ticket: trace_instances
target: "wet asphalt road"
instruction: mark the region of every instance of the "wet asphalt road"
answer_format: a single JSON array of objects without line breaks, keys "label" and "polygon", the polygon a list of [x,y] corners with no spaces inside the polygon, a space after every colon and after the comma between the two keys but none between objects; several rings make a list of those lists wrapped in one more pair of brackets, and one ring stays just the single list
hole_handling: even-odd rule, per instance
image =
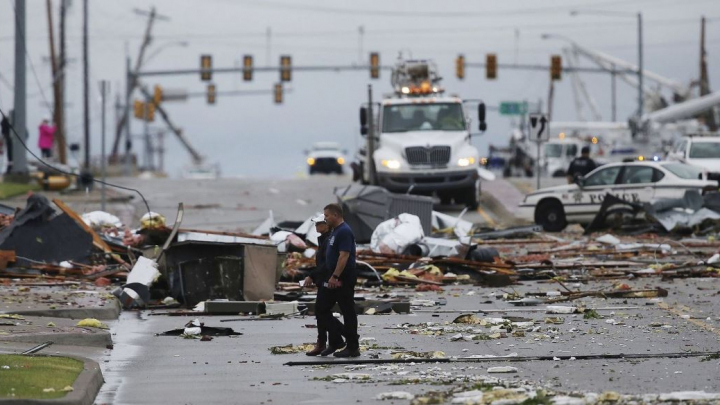
[{"label": "wet asphalt road", "polygon": [[[137,179],[119,178],[113,180],[118,184],[137,188],[146,196],[151,210],[164,214],[170,223],[175,218],[178,202],[185,203],[185,217],[182,227],[210,230],[235,231],[250,231],[265,220],[271,210],[276,220],[303,221],[318,212],[326,205],[337,200],[334,194],[335,188],[344,187],[352,183],[350,177],[333,175],[315,175],[315,176],[291,179],[241,179],[237,178],[210,180],[162,179]],[[468,211],[463,218],[474,223],[485,224],[495,223],[497,219],[492,212],[483,207],[477,211]],[[136,212],[128,213],[126,204],[118,204],[114,206],[120,216],[126,223],[143,215],[145,209],[136,198],[133,204]],[[452,215],[459,215],[465,207],[459,206],[437,206],[436,209]],[[85,210],[92,208],[86,205]]]},{"label": "wet asphalt road", "polygon": [[[311,317],[282,320],[220,323],[225,317],[207,316],[199,318],[208,325],[232,327],[244,335],[237,337],[219,337],[210,342],[154,336],[158,332],[181,327],[190,317],[151,316],[149,312],[126,312],[112,325],[115,347],[100,359],[106,382],[96,402],[124,404],[172,403],[205,404],[293,404],[374,403],[377,393],[401,390],[417,394],[450,386],[429,384],[389,385],[394,381],[430,374],[448,379],[484,376],[490,366],[509,365],[519,368],[517,374],[499,375],[510,380],[527,380],[544,387],[564,392],[581,391],[599,392],[610,390],[626,393],[656,393],[691,390],[720,391],[720,361],[699,358],[622,360],[583,360],[436,364],[432,363],[379,368],[370,367],[353,371],[370,374],[370,380],[359,383],[337,383],[312,379],[349,371],[342,365],[318,368],[283,366],[285,362],[309,360],[302,354],[273,355],[268,351],[271,346],[313,342],[316,330],[304,327],[315,322]],[[451,334],[435,336],[388,328],[402,323],[450,322],[461,312],[436,314],[421,312],[410,314],[360,316],[360,337],[372,337],[380,347],[399,347],[415,351],[443,351],[448,356],[490,355],[505,356],[515,353],[519,356],[573,356],[589,354],[657,354],[690,351],[720,351],[718,328],[718,279],[696,279],[661,283],[671,294],[662,301],[645,299],[623,300],[583,299],[587,307],[637,307],[599,312],[606,318],[585,320],[581,315],[548,315],[541,312],[522,311],[505,314],[535,320],[538,330],[523,336],[480,341],[450,341]],[[498,289],[467,286],[451,287],[440,296],[447,298],[447,305],[428,309],[454,310],[483,309],[516,309],[500,299],[487,297]],[[515,287],[517,292],[557,290],[555,286],[544,283],[527,282]],[[661,301],[700,322],[701,326],[661,308]],[[641,288],[660,285],[657,278],[648,278],[629,283],[634,287]],[[416,298],[437,299],[437,293],[418,294],[411,290],[397,290]],[[378,353],[381,358],[390,358],[389,350],[381,349],[363,353],[363,358],[369,358],[369,353]],[[609,282],[593,282],[583,288],[606,288]],[[549,316],[562,318],[563,324],[549,324],[544,321]]]}]

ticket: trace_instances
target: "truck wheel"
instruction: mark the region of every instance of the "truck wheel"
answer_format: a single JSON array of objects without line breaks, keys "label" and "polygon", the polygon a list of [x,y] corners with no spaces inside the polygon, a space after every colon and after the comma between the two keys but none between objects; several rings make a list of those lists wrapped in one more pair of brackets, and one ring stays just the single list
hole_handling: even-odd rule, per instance
[{"label": "truck wheel", "polygon": [[472,187],[464,189],[458,191],[455,198],[456,202],[461,203],[465,205],[470,209],[475,210],[479,207],[478,199],[477,186],[472,186]]},{"label": "truck wheel", "polygon": [[536,209],[535,214],[535,222],[543,227],[544,230],[548,232],[560,232],[567,226],[566,215],[565,217],[564,209],[560,202],[555,200],[543,201]]}]

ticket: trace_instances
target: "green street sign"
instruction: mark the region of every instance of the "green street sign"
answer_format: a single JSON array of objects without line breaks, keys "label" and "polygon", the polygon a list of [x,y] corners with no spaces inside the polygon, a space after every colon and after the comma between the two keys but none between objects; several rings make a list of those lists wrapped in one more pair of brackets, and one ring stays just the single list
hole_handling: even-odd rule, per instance
[{"label": "green street sign", "polygon": [[500,115],[524,115],[527,113],[528,107],[526,102],[502,102],[500,105]]}]

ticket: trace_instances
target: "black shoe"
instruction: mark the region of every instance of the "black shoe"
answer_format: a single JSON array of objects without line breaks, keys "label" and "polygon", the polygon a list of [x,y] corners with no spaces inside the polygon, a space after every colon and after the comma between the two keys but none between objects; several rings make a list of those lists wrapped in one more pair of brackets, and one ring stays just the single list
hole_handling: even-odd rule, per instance
[{"label": "black shoe", "polygon": [[325,357],[336,352],[337,351],[344,348],[346,344],[342,344],[337,346],[330,345],[324,350],[320,353],[320,356]]},{"label": "black shoe", "polygon": [[352,357],[360,357],[360,353],[359,349],[351,349],[347,346],[346,348],[340,351],[333,354],[336,357],[345,357],[343,358]]}]

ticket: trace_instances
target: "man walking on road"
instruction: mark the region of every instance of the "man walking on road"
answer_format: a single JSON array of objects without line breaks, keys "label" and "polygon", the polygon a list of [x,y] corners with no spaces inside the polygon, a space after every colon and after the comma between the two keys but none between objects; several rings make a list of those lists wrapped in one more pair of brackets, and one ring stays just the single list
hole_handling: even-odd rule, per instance
[{"label": "man walking on road", "polygon": [[[324,209],[325,220],[333,229],[328,244],[326,255],[326,264],[331,273],[328,283],[329,297],[323,308],[319,308],[319,316],[328,327],[331,336],[343,335],[346,339],[346,348],[338,352],[339,347],[335,347],[331,341],[328,348],[320,354],[326,356],[334,352],[334,357],[360,357],[359,336],[357,332],[358,324],[357,315],[355,311],[354,288],[357,279],[356,268],[356,247],[354,234],[349,226],[344,222],[342,207],[338,204],[329,204]],[[337,303],[343,315],[344,327],[342,331],[338,330],[340,325],[332,323],[332,307]]]},{"label": "man walking on road", "polygon": [[[327,286],[327,283],[330,273],[326,265],[326,253],[331,231],[329,226],[326,222],[324,215],[320,215],[312,219],[315,224],[316,231],[320,234],[318,237],[318,248],[316,254],[316,269],[306,278],[303,287],[317,286],[316,311],[318,338],[316,345],[312,350],[305,354],[309,356],[317,356],[327,349],[328,343],[328,333],[332,329],[325,323],[326,319],[321,317],[319,308],[323,308],[332,312],[332,306],[328,307],[327,303],[330,298],[330,291]],[[328,345],[338,348],[345,346],[341,336],[335,335],[336,331],[341,331],[344,327],[342,323],[332,315],[330,318],[333,326]]]}]

